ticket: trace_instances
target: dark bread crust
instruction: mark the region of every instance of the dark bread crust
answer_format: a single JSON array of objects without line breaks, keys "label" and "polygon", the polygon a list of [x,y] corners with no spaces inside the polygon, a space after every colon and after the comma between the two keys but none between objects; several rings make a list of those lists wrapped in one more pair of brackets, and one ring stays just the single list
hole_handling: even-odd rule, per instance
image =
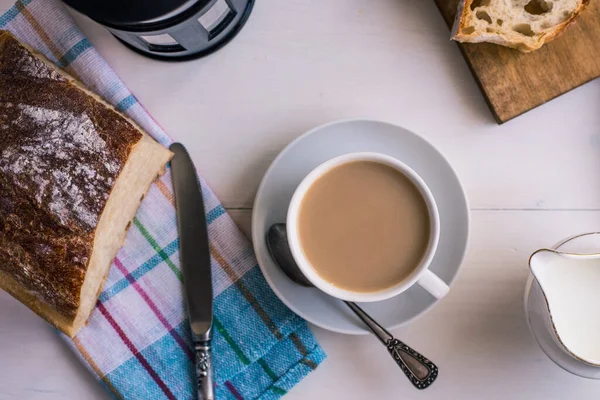
[{"label": "dark bread crust", "polygon": [[94,245],[95,229],[113,187],[134,146],[143,138],[142,133],[125,118],[81,89],[72,81],[43,63],[8,32],[0,31],[0,271],[9,276],[24,289],[68,319],[74,318],[79,307],[81,289]]}]

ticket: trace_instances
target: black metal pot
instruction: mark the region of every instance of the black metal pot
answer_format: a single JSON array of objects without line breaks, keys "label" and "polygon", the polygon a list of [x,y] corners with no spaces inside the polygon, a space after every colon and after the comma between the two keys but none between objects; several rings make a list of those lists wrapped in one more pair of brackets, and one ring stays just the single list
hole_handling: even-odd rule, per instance
[{"label": "black metal pot", "polygon": [[143,55],[164,60],[185,60],[204,56],[213,52],[227,43],[240,31],[250,14],[255,0],[63,0],[70,6],[101,24],[127,46]]}]

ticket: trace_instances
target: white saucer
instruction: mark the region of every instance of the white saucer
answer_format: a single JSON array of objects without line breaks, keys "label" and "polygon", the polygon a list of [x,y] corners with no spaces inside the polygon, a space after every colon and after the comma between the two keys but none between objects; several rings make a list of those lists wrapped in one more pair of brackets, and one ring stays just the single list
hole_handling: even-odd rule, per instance
[{"label": "white saucer", "polygon": [[[286,147],[273,162],[263,178],[255,200],[252,221],[252,236],[257,259],[265,278],[278,297],[293,311],[310,322],[325,329],[346,334],[364,334],[369,333],[362,323],[342,302],[327,295],[315,288],[306,288],[292,282],[279,268],[270,257],[265,241],[266,233],[272,224],[285,221],[289,203],[296,187],[309,172],[324,161],[339,155],[352,152],[379,152],[396,158],[405,163],[421,176],[431,190],[439,209],[441,228],[439,245],[430,269],[448,284],[453,281],[463,260],[468,242],[469,215],[466,197],[457,176],[448,162],[434,147],[422,138],[403,128],[386,123],[366,120],[346,120],[332,123],[316,128],[301,136]],[[438,301],[417,285],[387,301],[361,304],[378,322],[391,329],[401,325],[420,315]]]},{"label": "white saucer", "polygon": [[[524,301],[526,320],[533,336],[546,355],[556,364],[567,371],[579,376],[592,379],[600,379],[600,368],[592,366],[575,359],[564,351],[560,345],[555,335],[551,333],[552,325],[549,314],[547,311],[547,304],[539,285],[530,272],[527,282]],[[572,237],[561,242],[553,248],[566,252],[580,254],[591,254],[600,252],[600,233],[591,233]]]}]

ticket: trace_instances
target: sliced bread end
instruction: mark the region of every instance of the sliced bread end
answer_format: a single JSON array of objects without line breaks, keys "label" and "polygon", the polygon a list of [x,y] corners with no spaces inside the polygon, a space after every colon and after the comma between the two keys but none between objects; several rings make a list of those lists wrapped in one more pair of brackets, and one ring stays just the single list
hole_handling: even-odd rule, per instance
[{"label": "sliced bread end", "polygon": [[554,39],[564,31],[580,14],[588,4],[590,0],[461,0],[459,5],[452,32],[452,39],[457,41],[474,43],[487,42],[514,48],[523,52],[528,52],[538,49],[546,43]]}]

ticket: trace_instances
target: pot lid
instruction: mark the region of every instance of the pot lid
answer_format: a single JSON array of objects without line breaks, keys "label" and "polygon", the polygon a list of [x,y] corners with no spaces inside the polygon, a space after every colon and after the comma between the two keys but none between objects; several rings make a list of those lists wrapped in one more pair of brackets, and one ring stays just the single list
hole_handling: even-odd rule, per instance
[{"label": "pot lid", "polygon": [[64,0],[65,3],[103,25],[115,28],[131,28],[138,29],[144,27],[162,30],[162,26],[168,26],[175,22],[186,18],[211,3],[211,0]]}]

